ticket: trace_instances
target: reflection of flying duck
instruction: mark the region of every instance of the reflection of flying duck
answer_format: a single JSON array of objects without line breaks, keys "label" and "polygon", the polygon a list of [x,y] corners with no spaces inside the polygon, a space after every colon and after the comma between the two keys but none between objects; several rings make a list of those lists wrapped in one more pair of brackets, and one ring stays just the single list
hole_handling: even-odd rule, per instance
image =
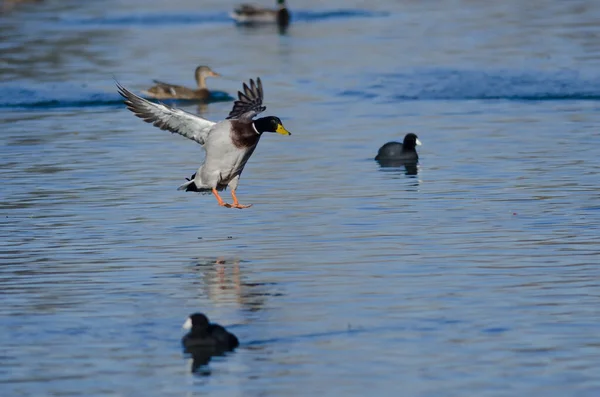
[{"label": "reflection of flying duck", "polygon": [[287,8],[285,0],[277,0],[277,9],[269,9],[250,4],[242,4],[235,8],[231,15],[231,16],[238,24],[250,24],[254,25],[263,24],[272,24],[276,23],[279,27],[283,28],[288,26],[290,22],[290,13]]},{"label": "reflection of flying duck", "polygon": [[256,282],[252,282],[244,281],[241,275],[240,264],[238,259],[231,261],[219,258],[217,260],[201,261],[197,263],[197,269],[202,277],[204,289],[203,290],[207,297],[216,304],[230,303],[235,302],[242,308],[249,311],[257,311],[262,309],[268,296],[278,296],[281,294],[276,292],[271,292],[272,283]]}]

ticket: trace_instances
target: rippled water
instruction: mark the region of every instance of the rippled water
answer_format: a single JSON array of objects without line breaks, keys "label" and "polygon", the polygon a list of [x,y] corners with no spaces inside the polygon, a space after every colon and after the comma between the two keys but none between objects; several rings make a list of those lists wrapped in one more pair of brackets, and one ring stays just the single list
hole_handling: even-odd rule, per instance
[{"label": "rippled water", "polygon": [[[600,4],[590,1],[477,2],[473,1],[290,1],[295,22],[285,36],[270,28],[236,28],[226,16],[236,2],[206,1],[113,0],[86,2],[47,0],[37,5],[21,5],[0,17],[0,111],[1,238],[0,295],[0,392],[1,396],[99,395],[350,396],[374,395],[463,396],[596,396],[600,391],[598,364],[600,360],[600,196],[597,189],[600,175]],[[200,147],[142,122],[122,107],[112,78],[139,92],[155,78],[190,85],[197,64],[208,64],[226,78],[209,80],[209,87],[233,96],[243,80],[262,76],[269,113],[280,116],[293,136],[265,135],[244,173],[239,190],[240,202],[255,204],[244,212],[220,208],[212,197],[175,191],[200,163]],[[233,354],[215,358],[195,375],[179,344],[186,315],[201,310],[236,333],[243,344]],[[381,145],[409,132],[416,132],[422,142],[418,175],[407,175],[406,169],[380,168],[372,159]],[[179,106],[214,120],[225,118],[232,103],[225,101],[200,105],[183,103]]]}]

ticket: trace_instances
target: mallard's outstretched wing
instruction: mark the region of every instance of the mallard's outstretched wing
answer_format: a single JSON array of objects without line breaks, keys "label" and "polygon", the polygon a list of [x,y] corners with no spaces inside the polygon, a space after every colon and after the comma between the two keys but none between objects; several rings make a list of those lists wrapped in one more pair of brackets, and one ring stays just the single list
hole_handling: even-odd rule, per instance
[{"label": "mallard's outstretched wing", "polygon": [[258,114],[266,110],[266,107],[262,105],[263,99],[263,90],[260,78],[257,78],[256,83],[250,78],[250,88],[245,82],[243,85],[244,92],[238,91],[238,100],[235,101],[232,109],[227,118],[228,119],[236,119],[244,121],[250,121]]},{"label": "mallard's outstretched wing", "polygon": [[178,109],[163,104],[151,102],[136,95],[117,83],[119,94],[125,98],[124,102],[129,110],[133,112],[136,116],[153,125],[161,129],[176,133],[204,145],[209,131],[216,123]]}]

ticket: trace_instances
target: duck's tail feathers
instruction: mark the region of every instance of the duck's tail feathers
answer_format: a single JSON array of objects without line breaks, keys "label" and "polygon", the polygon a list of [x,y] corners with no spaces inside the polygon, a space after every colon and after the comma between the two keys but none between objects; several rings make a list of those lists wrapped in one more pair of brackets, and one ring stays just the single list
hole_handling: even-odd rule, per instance
[{"label": "duck's tail feathers", "polygon": [[196,186],[193,180],[191,180],[181,185],[176,189],[178,190],[193,191],[197,192],[199,191]]},{"label": "duck's tail feathers", "polygon": [[195,172],[190,178],[186,178],[187,182],[179,186],[177,190],[182,190],[196,192],[202,191],[198,189],[194,181],[196,174]]}]

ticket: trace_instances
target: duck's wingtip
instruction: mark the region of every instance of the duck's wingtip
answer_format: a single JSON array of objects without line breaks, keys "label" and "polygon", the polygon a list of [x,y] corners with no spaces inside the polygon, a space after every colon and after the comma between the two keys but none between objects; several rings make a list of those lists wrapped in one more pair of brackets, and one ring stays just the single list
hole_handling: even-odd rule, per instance
[{"label": "duck's wingtip", "polygon": [[112,78],[114,82],[117,87],[121,88],[122,86],[118,79],[116,75],[114,75],[113,73]]},{"label": "duck's wingtip", "polygon": [[130,91],[125,88],[121,83],[116,80],[115,79],[115,84],[117,88],[118,93],[124,98],[126,99],[130,99],[129,97],[131,93],[130,92]]}]

